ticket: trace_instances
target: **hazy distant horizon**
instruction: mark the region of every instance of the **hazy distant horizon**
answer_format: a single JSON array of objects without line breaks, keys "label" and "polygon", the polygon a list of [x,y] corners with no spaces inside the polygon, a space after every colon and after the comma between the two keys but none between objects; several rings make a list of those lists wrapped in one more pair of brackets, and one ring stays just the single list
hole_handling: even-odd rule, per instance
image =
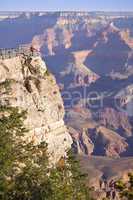
[{"label": "hazy distant horizon", "polygon": [[114,10],[116,11],[110,10],[0,10],[1,13],[4,12],[2,13],[7,12],[22,12],[20,13],[25,12],[29,12],[33,13],[34,11],[34,13],[41,12],[45,12],[43,13],[48,12],[52,13],[53,11],[53,13],[56,12],[76,12],[74,13],[78,12],[82,12],[95,13],[101,13],[99,12],[103,13],[101,12],[110,13],[108,12],[114,13],[118,13],[116,12],[121,13],[133,13],[133,11],[129,10],[124,10],[126,11],[122,10],[124,11]]},{"label": "hazy distant horizon", "polygon": [[32,12],[39,11],[49,12],[62,11],[75,11],[96,12],[100,11],[105,12],[133,12],[133,0],[107,0],[66,0],[41,0],[25,0],[21,1],[15,0],[1,0],[0,7],[0,11],[34,11]]}]

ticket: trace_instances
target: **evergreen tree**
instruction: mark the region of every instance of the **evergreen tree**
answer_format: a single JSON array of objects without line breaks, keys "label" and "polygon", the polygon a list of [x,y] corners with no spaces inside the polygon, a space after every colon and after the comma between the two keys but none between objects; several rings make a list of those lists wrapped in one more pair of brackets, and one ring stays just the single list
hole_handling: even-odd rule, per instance
[{"label": "evergreen tree", "polygon": [[52,169],[50,177],[50,181],[52,182],[52,198],[50,199],[59,200],[90,200],[89,191],[85,183],[85,174],[82,174],[80,170],[79,162],[76,160],[74,155],[72,151],[69,151],[66,160],[62,158],[55,169]]},{"label": "evergreen tree", "polygon": [[29,130],[26,130],[23,124],[23,121],[26,117],[26,112],[22,111],[21,113],[17,108],[6,108],[4,107],[0,109],[0,174],[0,199],[3,200],[89,200],[90,198],[88,193],[88,189],[85,184],[84,174],[81,174],[78,162],[69,151],[67,159],[62,158],[57,164],[58,165],[51,168],[48,161],[47,146],[44,141],[41,144],[35,145],[31,142],[29,143],[23,139],[26,132],[27,135]]}]

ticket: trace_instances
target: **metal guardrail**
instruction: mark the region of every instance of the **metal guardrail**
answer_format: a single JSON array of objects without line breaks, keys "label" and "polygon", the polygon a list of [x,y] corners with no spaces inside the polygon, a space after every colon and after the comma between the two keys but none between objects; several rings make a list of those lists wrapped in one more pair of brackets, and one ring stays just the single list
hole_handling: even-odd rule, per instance
[{"label": "metal guardrail", "polygon": [[28,47],[22,47],[24,46],[20,47],[22,46],[19,47],[15,49],[16,48],[12,48],[6,49],[7,48],[0,49],[0,59],[2,59],[2,60],[11,58],[16,57],[21,55],[28,56],[34,56],[32,57],[40,56],[40,52],[39,52],[36,50],[32,50]]}]

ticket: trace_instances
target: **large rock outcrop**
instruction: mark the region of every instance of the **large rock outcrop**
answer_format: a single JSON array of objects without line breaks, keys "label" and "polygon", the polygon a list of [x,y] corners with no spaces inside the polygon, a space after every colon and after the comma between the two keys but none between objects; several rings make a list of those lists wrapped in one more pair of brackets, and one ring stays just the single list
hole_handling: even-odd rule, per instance
[{"label": "large rock outcrop", "polygon": [[0,60],[0,105],[4,105],[9,106],[18,107],[23,110],[27,110],[27,118],[24,122],[29,131],[26,135],[27,140],[32,140],[36,143],[39,143],[41,141],[46,141],[48,144],[48,149],[52,162],[57,162],[63,155],[64,157],[66,152],[71,146],[72,141],[63,120],[64,114],[63,100],[62,101],[58,86],[57,85],[55,79],[51,73],[49,73],[44,62],[43,61],[40,56],[29,56],[24,54],[16,57]]}]

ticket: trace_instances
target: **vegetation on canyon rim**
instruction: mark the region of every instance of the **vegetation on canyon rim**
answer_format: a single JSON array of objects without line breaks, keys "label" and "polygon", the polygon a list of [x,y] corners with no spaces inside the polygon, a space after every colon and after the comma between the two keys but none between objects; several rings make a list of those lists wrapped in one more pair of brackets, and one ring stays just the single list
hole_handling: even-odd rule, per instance
[{"label": "vegetation on canyon rim", "polygon": [[75,159],[73,155],[69,151],[67,160],[62,158],[57,164],[56,167],[49,167],[49,164],[47,150],[47,146],[45,142],[40,143],[42,144],[34,145],[32,142],[28,143],[23,140],[23,135],[29,131],[25,129],[23,122],[26,117],[26,112],[24,111],[20,112],[18,108],[6,107],[1,107],[0,110],[0,174],[0,199],[3,200],[75,200],[90,200],[88,189],[85,184],[85,175],[81,174],[78,162]]},{"label": "vegetation on canyon rim", "polygon": [[121,180],[119,180],[116,184],[116,189],[119,191],[121,199],[123,199],[132,200],[133,198],[133,173],[129,173],[128,177],[129,175],[129,181],[126,183],[125,183]]}]

